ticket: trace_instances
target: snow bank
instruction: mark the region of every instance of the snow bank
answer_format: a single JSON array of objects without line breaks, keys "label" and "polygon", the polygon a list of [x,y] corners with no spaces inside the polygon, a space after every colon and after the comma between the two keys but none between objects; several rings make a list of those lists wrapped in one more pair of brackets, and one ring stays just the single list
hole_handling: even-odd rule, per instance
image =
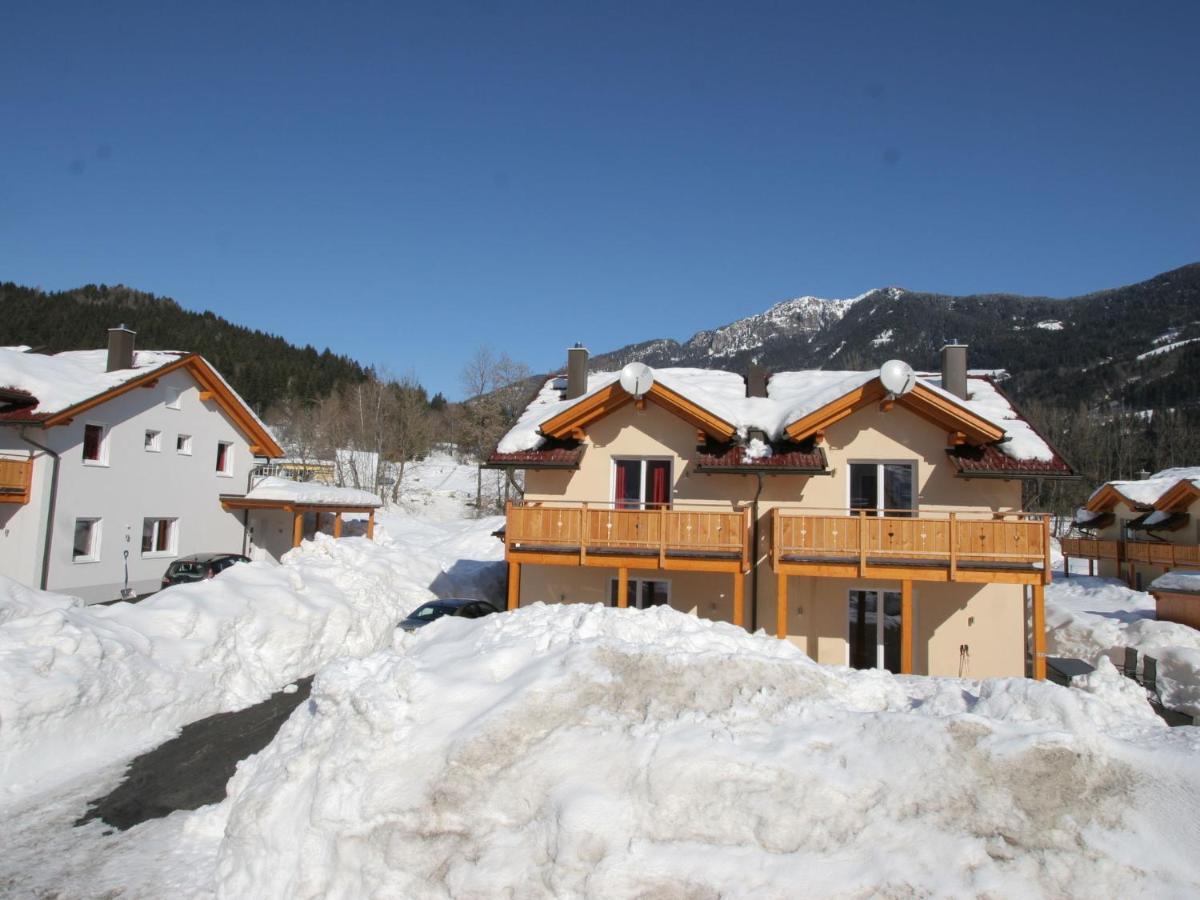
[{"label": "snow bank", "polygon": [[27,587],[4,576],[0,576],[0,626],[11,620],[57,610],[64,610],[84,606],[83,601],[77,597],[39,590]]},{"label": "snow bank", "polygon": [[1200,715],[1200,631],[1177,623],[1158,621],[1155,617],[1155,600],[1147,593],[1133,590],[1117,580],[1073,575],[1070,579],[1059,578],[1046,588],[1047,647],[1051,655],[1083,659],[1094,664],[1103,657],[1119,665],[1123,663],[1124,647],[1131,647],[1158,660],[1158,687],[1165,706],[1195,715]]},{"label": "snow bank", "polygon": [[1150,592],[1158,590],[1191,593],[1200,593],[1200,571],[1187,569],[1173,569],[1156,578],[1150,585]]},{"label": "snow bank", "polygon": [[396,623],[415,606],[437,595],[499,596],[501,546],[490,534],[499,521],[482,520],[445,528],[392,518],[398,534],[379,529],[376,543],[362,538],[332,539],[324,534],[285,555],[281,565],[262,562],[232,567],[211,580],[173,587],[137,604],[72,608],[71,603],[48,600],[0,626],[0,792],[14,795],[157,744],[182,724],[216,712],[245,707],[339,656],[368,654],[390,643]]},{"label": "snow bank", "polygon": [[198,813],[212,832],[224,822],[216,885],[221,896],[569,896],[573,897],[1183,895],[1200,891],[1194,811],[1200,788],[1200,729],[1167,729],[1105,671],[1095,676],[1088,692],[1020,679],[979,682],[909,678],[816,666],[790,644],[668,610],[617,610],[588,605],[537,606],[477,621],[446,620],[365,659],[337,661],[317,675],[312,702],[298,709],[266,750],[239,766],[223,805]]}]

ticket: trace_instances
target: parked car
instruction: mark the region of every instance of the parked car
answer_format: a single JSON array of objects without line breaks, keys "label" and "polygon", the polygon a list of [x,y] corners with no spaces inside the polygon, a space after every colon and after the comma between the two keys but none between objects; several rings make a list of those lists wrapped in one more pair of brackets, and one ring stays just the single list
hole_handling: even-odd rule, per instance
[{"label": "parked car", "polygon": [[199,553],[180,558],[172,562],[168,567],[162,579],[162,589],[177,584],[202,581],[213,577],[236,563],[250,562],[249,558],[240,554],[218,553]]},{"label": "parked car", "polygon": [[472,619],[500,612],[495,606],[487,601],[467,599],[439,599],[421,605],[400,623],[399,627],[409,632],[419,629],[442,617],[451,616]]}]

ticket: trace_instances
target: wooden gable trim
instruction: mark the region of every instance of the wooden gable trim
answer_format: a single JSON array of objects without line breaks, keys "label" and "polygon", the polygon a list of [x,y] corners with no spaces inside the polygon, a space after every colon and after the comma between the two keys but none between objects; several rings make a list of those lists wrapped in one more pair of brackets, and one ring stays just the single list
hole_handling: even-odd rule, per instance
[{"label": "wooden gable trim", "polygon": [[1158,501],[1154,505],[1155,509],[1166,511],[1185,511],[1196,499],[1200,499],[1200,489],[1197,489],[1190,479],[1182,479],[1159,497]]},{"label": "wooden gable trim", "polygon": [[[587,426],[631,402],[635,399],[616,382],[581,400],[573,406],[543,423],[540,430],[545,437],[560,439],[573,438],[578,440]],[[736,434],[736,427],[689,400],[678,393],[655,382],[644,397],[716,439],[731,440]]]},{"label": "wooden gable trim", "polygon": [[1086,509],[1093,512],[1102,512],[1111,511],[1117,503],[1124,503],[1133,511],[1149,511],[1153,507],[1137,503],[1124,495],[1110,483],[1106,483],[1091,497],[1085,505]]},{"label": "wooden gable trim", "polygon": [[151,387],[163,376],[180,369],[187,369],[200,386],[203,393],[208,392],[227,414],[238,429],[261,454],[270,457],[284,456],[283,450],[244,404],[201,357],[195,354],[188,354],[164,366],[158,367],[46,418],[40,423],[45,427],[69,424],[77,416],[101,404],[140,387]]},{"label": "wooden gable trim", "polygon": [[[1004,430],[919,383],[910,392],[896,399],[897,403],[948,432],[961,433],[965,440],[977,444],[995,443],[1004,437]],[[789,425],[785,431],[790,439],[798,442],[828,429],[833,424],[885,398],[888,394],[877,377]]]}]

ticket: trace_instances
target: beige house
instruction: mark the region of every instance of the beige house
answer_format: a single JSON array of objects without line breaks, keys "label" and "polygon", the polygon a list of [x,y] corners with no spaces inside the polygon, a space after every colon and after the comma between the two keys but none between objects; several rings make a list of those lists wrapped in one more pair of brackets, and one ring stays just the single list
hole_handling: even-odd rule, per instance
[{"label": "beige house", "polygon": [[1089,560],[1089,570],[1105,577],[1118,577],[1139,590],[1149,585],[1157,576],[1180,567],[1200,567],[1200,467],[1166,469],[1145,479],[1107,482],[1093,493],[1085,506],[1077,510],[1073,526],[1079,535],[1061,539],[1064,557]]},{"label": "beige house", "polygon": [[587,373],[587,350],[571,350],[567,376],[548,380],[487,464],[525,470],[525,498],[508,509],[505,533],[510,608],[537,602],[595,602],[642,608],[662,604],[791,639],[819,662],[914,673],[979,677],[1044,674],[1042,607],[1044,585],[1050,581],[1048,520],[1020,510],[1022,478],[1072,476],[1071,470],[1016,412],[991,377],[967,373],[964,346],[943,350],[943,372],[916,377],[906,393],[888,394],[878,372],[734,372],[661,368],[630,392],[613,373]]}]

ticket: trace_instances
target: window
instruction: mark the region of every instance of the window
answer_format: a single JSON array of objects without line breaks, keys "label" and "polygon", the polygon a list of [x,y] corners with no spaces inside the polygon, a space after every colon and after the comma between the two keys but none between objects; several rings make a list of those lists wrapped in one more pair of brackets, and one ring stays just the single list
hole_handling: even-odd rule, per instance
[{"label": "window", "polygon": [[144,449],[149,452],[159,452],[161,449],[161,433],[156,430],[146,429],[144,439]]},{"label": "window", "polygon": [[[668,581],[641,579],[628,579],[627,584],[627,600],[629,608],[645,609],[657,606],[669,605],[670,585]],[[616,578],[611,578],[609,582],[609,602],[611,606],[618,606],[618,582]]]},{"label": "window", "polygon": [[142,542],[142,555],[171,555],[175,553],[177,527],[177,520],[173,518],[145,518],[143,523]]},{"label": "window", "polygon": [[185,455],[192,455],[192,439],[190,435],[178,434],[176,441],[176,448],[178,454]]},{"label": "window", "polygon": [[848,599],[848,664],[855,669],[882,668],[895,673],[900,672],[902,600],[900,592],[851,590]]},{"label": "window", "polygon": [[82,458],[85,464],[102,465],[107,464],[107,426],[96,424],[85,424],[82,454]]},{"label": "window", "polygon": [[100,536],[100,519],[94,518],[80,518],[75,520],[72,556],[73,561],[78,563],[99,561]]},{"label": "window", "polygon": [[915,467],[913,463],[871,463],[850,463],[849,505],[850,510],[869,510],[873,515],[885,510],[888,515],[901,516],[911,515],[914,506]]},{"label": "window", "polygon": [[181,408],[181,389],[168,386],[166,389],[166,400],[165,404],[167,408],[177,410]]},{"label": "window", "polygon": [[225,475],[232,475],[232,469],[233,445],[229,442],[218,442],[217,446],[216,467],[216,472]]},{"label": "window", "polygon": [[645,509],[669,506],[671,494],[671,462],[667,460],[641,459],[614,459],[614,502],[617,509]]}]

